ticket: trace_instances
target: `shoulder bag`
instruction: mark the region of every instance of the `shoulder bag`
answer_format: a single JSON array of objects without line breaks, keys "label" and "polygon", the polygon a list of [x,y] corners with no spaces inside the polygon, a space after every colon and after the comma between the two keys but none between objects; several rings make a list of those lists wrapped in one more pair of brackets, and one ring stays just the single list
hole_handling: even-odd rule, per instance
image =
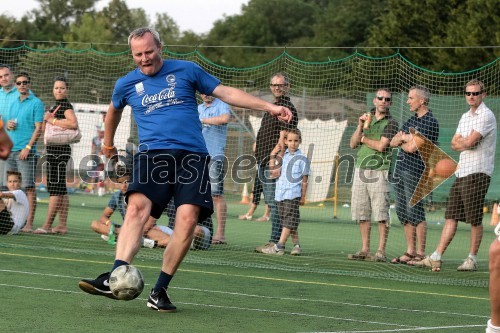
[{"label": "shoulder bag", "polygon": [[[59,126],[49,123],[51,122],[46,122],[45,127],[44,139],[45,145],[61,145],[77,143],[81,140],[81,133],[78,127],[75,129],[71,129],[63,128]],[[60,105],[51,113],[55,114],[60,107]]]}]

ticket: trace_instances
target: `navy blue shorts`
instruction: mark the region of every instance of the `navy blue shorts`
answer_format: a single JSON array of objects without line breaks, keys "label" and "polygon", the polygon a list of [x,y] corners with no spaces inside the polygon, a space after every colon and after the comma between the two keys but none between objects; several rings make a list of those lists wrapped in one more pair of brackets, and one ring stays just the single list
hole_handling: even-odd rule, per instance
[{"label": "navy blue shorts", "polygon": [[173,196],[176,209],[183,204],[198,205],[201,209],[199,217],[200,222],[213,214],[213,204],[211,194],[208,165],[211,157],[207,154],[190,152],[185,150],[154,150],[142,153],[138,153],[134,156],[133,173],[126,195],[126,201],[130,194],[136,192],[144,194],[152,203],[151,216],[158,219],[167,206]]}]

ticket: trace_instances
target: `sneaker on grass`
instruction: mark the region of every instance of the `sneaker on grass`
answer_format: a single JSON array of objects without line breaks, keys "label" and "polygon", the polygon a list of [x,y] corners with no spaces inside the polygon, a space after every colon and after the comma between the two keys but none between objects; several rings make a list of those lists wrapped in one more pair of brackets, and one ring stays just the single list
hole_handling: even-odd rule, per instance
[{"label": "sneaker on grass", "polygon": [[384,252],[378,251],[377,251],[372,259],[376,262],[387,262],[387,257]]},{"label": "sneaker on grass", "polygon": [[268,247],[271,247],[275,245],[275,243],[271,242],[264,244],[263,246],[259,246],[255,248],[255,252],[260,253],[264,253],[263,250],[264,249]]},{"label": "sneaker on grass", "polygon": [[458,265],[457,271],[477,271],[477,263],[470,257],[468,257],[459,267]]},{"label": "sneaker on grass", "polygon": [[262,250],[262,253],[266,254],[283,255],[284,255],[285,251],[284,248],[279,249],[276,244],[274,246],[270,246]]},{"label": "sneaker on grass", "polygon": [[296,244],[293,248],[290,253],[290,255],[296,256],[300,256],[301,254],[301,248],[299,244]]},{"label": "sneaker on grass", "polygon": [[147,303],[147,307],[153,310],[156,310],[160,312],[176,312],[176,306],[172,304],[168,296],[167,292],[165,288],[161,288],[158,292],[155,292],[153,288],[151,291]]},{"label": "sneaker on grass", "polygon": [[79,288],[83,291],[90,294],[95,295],[105,296],[112,299],[117,299],[112,293],[109,286],[109,280],[110,272],[107,272],[100,275],[95,279],[84,279],[80,280],[79,284]]},{"label": "sneaker on grass", "polygon": [[441,269],[442,260],[433,260],[429,257],[431,256],[426,256],[423,260],[415,262],[414,265],[414,267],[426,268],[431,268],[431,270],[435,272],[439,272]]}]

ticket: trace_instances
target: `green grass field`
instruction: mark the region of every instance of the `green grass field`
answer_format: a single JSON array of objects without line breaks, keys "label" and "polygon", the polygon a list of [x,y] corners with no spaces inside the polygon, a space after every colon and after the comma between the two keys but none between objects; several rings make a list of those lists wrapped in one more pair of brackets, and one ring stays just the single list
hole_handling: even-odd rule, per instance
[{"label": "green grass field", "polygon": [[[466,332],[483,332],[489,315],[487,256],[487,249],[493,237],[488,224],[480,254],[480,270],[473,273],[456,272],[456,267],[467,253],[469,232],[466,226],[461,226],[446,255],[443,272],[435,273],[401,265],[348,261],[345,254],[357,250],[360,244],[358,226],[349,221],[349,208],[339,209],[337,219],[332,219],[332,205],[308,205],[301,209],[302,219],[300,234],[304,255],[300,257],[276,257],[254,253],[252,248],[267,241],[271,224],[236,220],[248,207],[237,204],[238,197],[230,197],[227,230],[228,245],[213,247],[208,251],[190,251],[172,282],[169,295],[179,310],[173,314],[164,314],[149,310],[145,305],[148,293],[158,276],[162,249],[142,249],[133,263],[145,274],[146,288],[138,299],[128,302],[116,301],[83,293],[77,288],[78,280],[84,277],[93,277],[110,269],[114,256],[114,248],[101,240],[89,227],[90,221],[98,217],[109,198],[86,195],[71,195],[69,231],[68,235],[20,235],[0,237],[0,330],[4,332],[34,331],[39,332],[134,332],[160,329],[171,332]],[[428,215],[429,224],[428,253],[432,252],[439,237],[444,210],[440,210]],[[394,220],[389,240],[388,255],[392,257],[404,252],[402,228]],[[41,226],[47,207],[43,197],[38,207],[36,225]],[[373,229],[372,237],[375,241],[377,234]]]}]

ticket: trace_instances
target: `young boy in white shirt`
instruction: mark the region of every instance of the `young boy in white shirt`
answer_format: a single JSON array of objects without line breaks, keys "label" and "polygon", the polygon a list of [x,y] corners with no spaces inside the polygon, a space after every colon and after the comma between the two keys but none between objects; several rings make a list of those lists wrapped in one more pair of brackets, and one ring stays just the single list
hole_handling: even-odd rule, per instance
[{"label": "young boy in white shirt", "polygon": [[300,151],[299,146],[301,143],[301,132],[297,129],[291,129],[286,134],[284,140],[287,148],[282,156],[279,151],[280,149],[278,145],[271,154],[271,166],[275,165],[274,157],[282,157],[282,161],[281,170],[273,169],[273,175],[278,176],[279,173],[279,178],[276,184],[275,198],[279,214],[280,220],[283,226],[279,242],[273,246],[267,247],[261,251],[267,254],[283,255],[285,252],[285,245],[288,238],[291,236],[294,246],[290,253],[292,255],[301,255],[301,249],[299,241],[298,228],[300,221],[299,205],[300,206],[305,204],[308,180],[308,176],[310,171],[310,163],[306,156]]},{"label": "young boy in white shirt", "polygon": [[21,174],[17,171],[7,171],[7,185],[8,191],[0,192],[0,216],[0,234],[16,234],[25,225],[29,212],[29,203],[26,194],[20,189],[21,183]]}]

